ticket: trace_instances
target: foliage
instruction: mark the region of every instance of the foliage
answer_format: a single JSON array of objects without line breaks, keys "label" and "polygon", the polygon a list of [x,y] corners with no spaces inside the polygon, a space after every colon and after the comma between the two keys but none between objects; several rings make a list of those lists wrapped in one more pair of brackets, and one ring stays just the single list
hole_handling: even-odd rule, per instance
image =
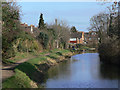
[{"label": "foliage", "polygon": [[41,13],[40,17],[39,24],[38,28],[43,29],[45,28],[44,19],[43,18],[43,14]]},{"label": "foliage", "polygon": [[119,56],[120,48],[120,40],[119,35],[120,37],[119,22],[119,17],[117,9],[118,9],[117,7],[117,3],[115,3],[111,6],[107,8],[109,8],[109,12],[105,13],[101,13],[97,15],[92,17],[91,20],[91,25],[90,30],[96,31],[98,32],[99,40],[99,45],[98,49],[101,61],[109,63],[120,64],[120,59],[119,61],[120,54]]},{"label": "foliage", "polygon": [[56,48],[66,48],[70,37],[70,30],[68,26],[67,26],[65,22],[61,21],[62,22],[59,22],[56,24],[51,25],[47,28],[51,28],[54,32],[54,37],[56,45]]},{"label": "foliage", "polygon": [[103,62],[107,63],[120,64],[120,60],[119,59],[120,55],[119,51],[120,53],[120,45],[119,40],[116,40],[112,38],[109,38],[109,40],[108,38],[106,42],[100,44],[98,49],[101,60]]},{"label": "foliage", "polygon": [[39,43],[34,39],[36,38],[34,38],[29,34],[25,32],[24,32],[19,35],[21,36],[17,36],[19,37],[15,40],[14,41],[12,44],[13,44],[14,48],[15,49],[19,52],[32,52],[40,50],[39,47],[40,46]]},{"label": "foliage", "polygon": [[3,59],[11,57],[15,55],[15,53],[11,43],[16,39],[17,35],[19,35],[20,30],[19,27],[19,23],[20,25],[19,20],[19,9],[17,5],[16,6],[14,2],[3,2],[2,5],[2,23],[3,21],[2,30],[2,45],[3,43],[2,47],[2,51]]},{"label": "foliage", "polygon": [[[57,24],[51,25],[46,28],[44,27],[46,27],[44,23],[43,16],[43,14],[40,15],[39,25],[39,29],[41,29],[41,31],[37,37],[37,40],[34,36],[34,35],[28,32],[24,29],[21,27],[20,22],[20,10],[18,5],[14,2],[3,2],[2,5],[2,24],[3,28],[1,29],[3,30],[2,37],[2,52],[3,62],[9,62],[11,60],[11,64],[12,63],[17,60],[15,59],[18,53],[26,53],[28,54],[38,52],[42,50],[42,47],[45,51],[45,49],[49,49],[51,50],[55,48],[66,48],[70,37],[70,32],[68,26],[63,22],[61,22]],[[19,61],[19,56],[18,59]],[[14,59],[12,60],[10,59]]]},{"label": "foliage", "polygon": [[47,47],[49,39],[48,35],[42,32],[41,31],[38,37],[38,39],[43,46],[44,49],[47,49]]},{"label": "foliage", "polygon": [[2,20],[3,24],[1,25],[3,26],[2,31],[3,29],[2,38],[2,52],[3,62],[8,62],[4,60],[9,59],[8,61],[9,61],[11,57],[15,57],[18,52],[23,53],[21,52],[25,53],[27,52],[28,53],[33,52],[31,53],[38,52],[41,50],[42,50],[42,48],[38,41],[36,40],[32,34],[25,31],[25,29],[24,29],[20,26],[20,22],[19,17],[20,19],[19,12],[19,8],[18,4],[17,6],[15,2],[3,2],[2,5],[2,9],[3,7],[2,11],[3,15],[2,16],[3,19]]},{"label": "foliage", "polygon": [[86,46],[81,44],[76,44],[76,48],[77,46],[78,50],[81,50],[86,49],[84,50],[89,50],[89,47]]},{"label": "foliage", "polygon": [[50,50],[54,49],[55,48],[56,48],[54,44],[55,44],[55,40],[57,39],[57,35],[55,29],[48,28],[46,33],[47,33],[48,36],[50,36],[49,39],[49,44],[48,45]]},{"label": "foliage", "polygon": [[74,25],[73,27],[72,25],[71,32],[75,33],[73,32],[77,32],[77,30]]}]

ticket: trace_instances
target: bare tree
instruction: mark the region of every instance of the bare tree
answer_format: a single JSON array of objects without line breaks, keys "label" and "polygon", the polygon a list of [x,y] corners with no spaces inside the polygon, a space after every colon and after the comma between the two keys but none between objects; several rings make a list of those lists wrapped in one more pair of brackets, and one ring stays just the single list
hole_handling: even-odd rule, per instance
[{"label": "bare tree", "polygon": [[59,44],[62,43],[63,43],[67,44],[69,40],[70,36],[70,30],[66,23],[63,21],[59,21],[58,23],[57,18],[55,21],[56,23],[52,25],[49,26],[49,28],[51,28],[55,30],[56,40],[55,39],[57,46],[57,48],[59,48]]},{"label": "bare tree", "polygon": [[118,29],[119,25],[118,13],[117,9],[118,10],[117,4],[115,1],[111,6],[107,7],[107,10],[109,11],[102,13],[101,13],[97,15],[92,17],[90,21],[90,25],[92,25],[88,28],[91,30],[99,32],[98,33],[99,39],[100,37],[100,42],[99,47],[98,49],[101,60],[106,62],[120,64],[119,58],[120,56],[119,57],[120,47],[120,39],[118,38],[119,36],[119,27]]},{"label": "bare tree", "polygon": [[99,41],[102,42],[100,41],[105,39],[104,38],[108,32],[109,26],[109,19],[110,21],[109,16],[108,14],[100,13],[100,14],[93,16],[90,20],[90,25],[89,30],[92,31],[96,31],[100,39]]}]

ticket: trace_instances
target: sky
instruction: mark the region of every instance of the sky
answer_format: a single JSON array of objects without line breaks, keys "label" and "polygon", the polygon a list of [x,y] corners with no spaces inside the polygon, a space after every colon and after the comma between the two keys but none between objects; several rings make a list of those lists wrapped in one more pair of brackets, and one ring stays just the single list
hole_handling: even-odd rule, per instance
[{"label": "sky", "polygon": [[27,23],[29,25],[33,24],[33,25],[37,26],[39,21],[40,13],[43,13],[44,22],[48,24],[50,24],[54,23],[55,19],[58,19],[60,21],[62,20],[63,21],[70,27],[75,26],[78,31],[83,31],[87,32],[88,31],[87,27],[88,29],[90,22],[90,18],[95,15],[99,13],[104,11],[106,6],[100,5],[100,3],[96,2],[21,2],[17,3],[21,6],[21,22],[23,23]]}]

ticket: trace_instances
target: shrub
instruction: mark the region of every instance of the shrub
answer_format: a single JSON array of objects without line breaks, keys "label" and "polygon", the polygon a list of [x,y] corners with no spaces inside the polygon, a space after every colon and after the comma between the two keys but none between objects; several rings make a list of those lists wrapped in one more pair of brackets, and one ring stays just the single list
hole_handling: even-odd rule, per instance
[{"label": "shrub", "polygon": [[120,49],[120,45],[119,40],[116,39],[116,40],[109,38],[111,39],[107,39],[107,41],[104,41],[106,42],[100,44],[98,49],[100,57],[100,60],[104,62],[109,63],[120,64],[119,55]]},{"label": "shrub", "polygon": [[38,37],[39,42],[41,43],[44,49],[47,49],[47,44],[48,46],[49,39],[48,35],[43,32],[40,32],[39,36]]}]

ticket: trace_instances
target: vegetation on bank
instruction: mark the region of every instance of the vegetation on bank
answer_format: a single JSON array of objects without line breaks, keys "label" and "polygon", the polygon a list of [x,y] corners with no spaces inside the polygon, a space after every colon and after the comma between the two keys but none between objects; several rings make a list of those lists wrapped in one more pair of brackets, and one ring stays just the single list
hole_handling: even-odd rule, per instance
[{"label": "vegetation on bank", "polygon": [[83,51],[94,51],[98,49],[94,48],[91,48],[85,45],[79,44],[77,44],[73,46],[70,48],[70,51],[80,53]]},{"label": "vegetation on bank", "polygon": [[85,45],[79,44],[76,45],[76,46],[78,50],[90,50],[90,48]]},{"label": "vegetation on bank", "polygon": [[20,18],[20,8],[17,4],[16,2],[3,2],[2,5],[2,45],[2,62],[6,64],[7,63],[13,63],[24,58],[30,57],[31,56],[38,55],[43,51],[47,51],[52,50],[56,48],[62,48],[67,49],[68,48],[68,44],[67,42],[69,41],[70,31],[66,23],[59,21],[56,18],[56,22],[52,25],[49,25],[45,23],[44,24],[43,14],[40,15],[40,19],[38,24],[38,28],[37,26],[36,29],[37,34],[31,33],[31,30],[27,31],[26,28],[22,27],[20,23],[21,23]]},{"label": "vegetation on bank", "polygon": [[100,58],[101,61],[105,63],[107,63],[120,64],[120,58],[119,60],[120,56],[120,18],[118,10],[120,7],[118,2],[114,2],[111,6],[107,7],[108,9],[108,11],[106,12],[101,13],[92,17],[90,23],[91,21],[91,25],[90,30],[95,31],[97,31],[97,33],[99,37],[99,45],[98,50]]},{"label": "vegetation on bank", "polygon": [[[35,58],[29,60],[15,67],[14,72],[15,70],[15,75],[9,78],[3,82],[3,88],[36,88],[38,87],[37,84],[42,82],[44,80],[44,76],[47,69],[48,70],[49,67],[55,65],[61,61],[65,60],[66,55],[67,56],[71,56],[73,54],[68,50],[64,50],[56,49],[52,51],[51,52],[50,50],[48,55],[44,56],[39,56]],[[44,52],[44,54],[47,53],[48,53],[48,52]]]},{"label": "vegetation on bank", "polygon": [[[57,48],[57,49],[59,48],[64,49],[68,49],[69,45],[68,44],[70,36],[70,32],[75,32],[77,31],[75,27],[73,26],[70,31],[70,29],[66,23],[62,21],[59,21],[56,19],[54,24],[50,25],[44,23],[43,15],[41,12],[38,26],[35,30],[36,30],[37,34],[33,33],[31,33],[31,30],[27,31],[26,28],[23,28],[20,23],[21,23],[20,18],[20,8],[17,4],[16,2],[3,2],[2,5],[2,25],[3,29],[2,27],[2,62],[5,64],[9,64],[14,63],[25,58],[31,57],[34,56],[38,56],[43,53],[41,53],[41,52],[46,51],[50,51]],[[80,50],[84,49],[88,49],[88,47],[80,45],[79,45],[77,49]]]},{"label": "vegetation on bank", "polygon": [[3,63],[8,64],[12,64],[16,63],[16,62],[21,60],[24,59],[30,58],[38,54],[32,53],[23,53],[17,52],[15,56],[16,57],[12,57],[3,61],[5,62]]},{"label": "vegetation on bank", "polygon": [[25,31],[20,25],[20,18],[19,20],[20,16],[19,7],[17,6],[15,2],[3,2],[2,5],[2,15],[3,13],[2,18],[2,62],[5,63],[10,60],[11,60],[11,62],[15,62],[12,60],[11,59],[14,57],[18,56],[18,52],[20,54],[25,53],[29,54],[30,53],[34,53],[38,52],[43,49],[42,48],[40,43],[38,43],[38,40],[33,37],[33,35]]},{"label": "vegetation on bank", "polygon": [[25,73],[17,69],[15,69],[15,75],[6,80],[3,84],[3,88],[37,88],[37,84],[30,79]]}]

